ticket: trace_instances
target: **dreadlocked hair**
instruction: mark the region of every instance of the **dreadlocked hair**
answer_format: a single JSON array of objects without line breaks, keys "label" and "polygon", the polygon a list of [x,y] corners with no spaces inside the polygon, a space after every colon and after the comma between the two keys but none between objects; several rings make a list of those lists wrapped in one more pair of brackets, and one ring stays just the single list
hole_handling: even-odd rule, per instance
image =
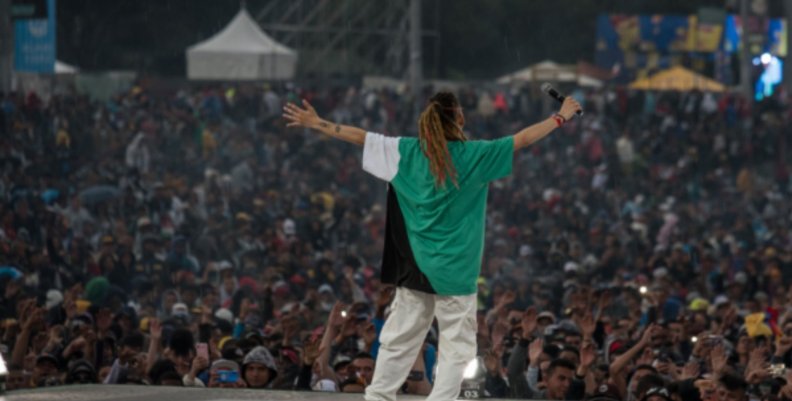
[{"label": "dreadlocked hair", "polygon": [[429,161],[431,172],[435,179],[436,187],[444,186],[449,177],[458,188],[457,173],[450,155],[448,141],[463,141],[468,140],[457,122],[456,115],[459,104],[454,94],[449,92],[439,92],[431,98],[429,104],[421,114],[419,120],[419,138],[422,150]]}]

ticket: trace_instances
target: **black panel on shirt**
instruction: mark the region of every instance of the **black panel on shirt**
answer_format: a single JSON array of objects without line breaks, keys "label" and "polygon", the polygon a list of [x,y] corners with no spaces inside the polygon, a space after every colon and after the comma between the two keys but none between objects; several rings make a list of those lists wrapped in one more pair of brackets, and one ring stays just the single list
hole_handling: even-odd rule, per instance
[{"label": "black panel on shirt", "polygon": [[395,191],[390,183],[388,187],[385,235],[383,258],[381,272],[381,281],[384,283],[432,294],[436,293],[428,279],[419,269],[416,262],[409,242],[404,219]]}]

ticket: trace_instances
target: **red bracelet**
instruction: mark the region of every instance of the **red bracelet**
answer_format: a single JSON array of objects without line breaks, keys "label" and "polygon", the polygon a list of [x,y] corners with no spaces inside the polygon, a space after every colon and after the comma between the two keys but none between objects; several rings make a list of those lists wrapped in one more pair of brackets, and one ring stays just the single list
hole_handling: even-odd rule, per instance
[{"label": "red bracelet", "polygon": [[562,126],[564,122],[561,116],[553,115],[551,118],[556,122],[557,126],[558,127]]}]

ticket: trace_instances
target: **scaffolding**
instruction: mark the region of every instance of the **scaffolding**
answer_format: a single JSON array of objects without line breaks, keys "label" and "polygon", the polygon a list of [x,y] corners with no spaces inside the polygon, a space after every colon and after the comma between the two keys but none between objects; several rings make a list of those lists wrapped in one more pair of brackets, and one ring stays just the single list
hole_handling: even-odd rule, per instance
[{"label": "scaffolding", "polygon": [[[303,77],[324,78],[331,77],[346,78],[367,75],[380,75],[398,78],[409,78],[411,57],[410,50],[410,12],[411,0],[392,0],[384,1],[362,0],[272,0],[254,15],[263,29],[282,43],[297,50],[300,56],[298,74]],[[420,33],[421,39],[432,38],[436,55],[439,38],[436,29],[426,29],[427,25],[437,26],[436,15],[431,24],[423,23],[424,28]],[[436,62],[433,67],[436,72]]]}]

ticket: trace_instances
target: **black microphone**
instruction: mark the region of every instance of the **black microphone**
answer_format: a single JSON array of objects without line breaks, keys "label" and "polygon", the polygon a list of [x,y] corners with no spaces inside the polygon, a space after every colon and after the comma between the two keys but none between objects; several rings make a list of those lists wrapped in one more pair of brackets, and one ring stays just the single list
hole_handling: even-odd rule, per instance
[{"label": "black microphone", "polygon": [[[559,103],[563,103],[566,97],[557,92],[549,83],[545,83],[541,85],[541,90],[554,99]],[[577,116],[582,116],[583,114],[582,110],[577,110],[576,113]]]}]

